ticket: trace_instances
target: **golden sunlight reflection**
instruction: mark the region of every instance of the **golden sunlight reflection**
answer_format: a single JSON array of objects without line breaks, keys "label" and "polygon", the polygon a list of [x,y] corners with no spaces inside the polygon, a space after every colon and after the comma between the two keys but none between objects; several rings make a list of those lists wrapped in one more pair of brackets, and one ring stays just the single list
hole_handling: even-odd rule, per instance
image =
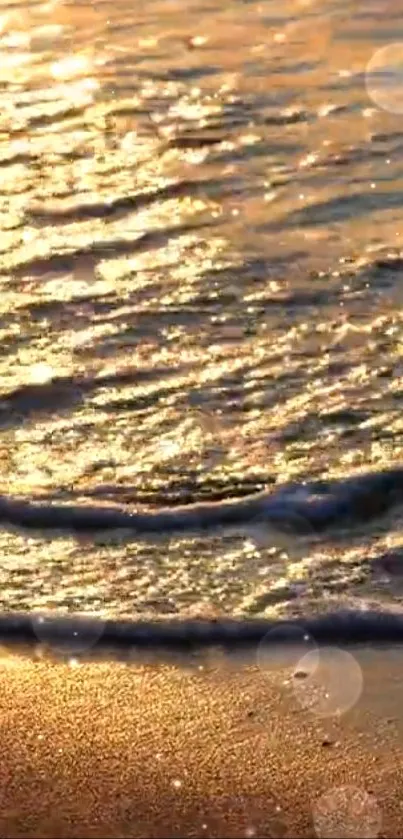
[{"label": "golden sunlight reflection", "polygon": [[[175,119],[176,118],[192,121],[197,121],[200,128],[207,124],[208,120],[212,117],[217,116],[221,113],[222,108],[219,103],[212,100],[203,101],[202,96],[202,91],[198,88],[193,88],[189,97],[184,97],[173,103],[167,113],[168,117]],[[173,125],[170,130],[174,130],[175,126]]]},{"label": "golden sunlight reflection", "polygon": [[88,74],[91,70],[93,66],[93,63],[89,56],[81,54],[83,55],[72,55],[62,59],[50,65],[50,71],[52,76],[57,80],[63,79],[64,80],[69,79]]},{"label": "golden sunlight reflection", "polygon": [[27,372],[27,380],[32,383],[39,384],[44,383],[51,380],[55,374],[55,370],[50,364],[46,363],[41,363],[39,362],[30,367]]},{"label": "golden sunlight reflection", "polygon": [[7,12],[6,14],[0,15],[0,33],[4,32],[9,28],[10,24],[10,16]]},{"label": "golden sunlight reflection", "polygon": [[9,654],[5,651],[0,650],[0,678],[2,670],[5,676],[6,675],[5,671],[16,670],[23,670],[24,666],[24,661],[20,655],[14,655]]}]

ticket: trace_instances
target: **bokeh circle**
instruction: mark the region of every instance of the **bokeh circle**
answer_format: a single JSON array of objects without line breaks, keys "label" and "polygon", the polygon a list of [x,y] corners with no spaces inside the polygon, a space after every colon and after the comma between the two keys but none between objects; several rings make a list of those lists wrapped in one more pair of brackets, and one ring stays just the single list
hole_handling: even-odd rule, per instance
[{"label": "bokeh circle", "polygon": [[403,114],[403,42],[396,42],[378,49],[373,55],[366,68],[366,86],[369,97],[379,108],[392,114]]},{"label": "bokeh circle", "polygon": [[340,716],[348,711],[357,703],[361,696],[363,687],[363,676],[361,667],[353,655],[345,650],[335,647],[327,646],[313,652],[309,651],[298,661],[298,669],[294,670],[293,688],[298,701],[303,708],[320,717]]},{"label": "bokeh circle", "polygon": [[345,785],[333,788],[319,798],[313,809],[313,821],[316,836],[320,839],[372,839],[377,839],[381,830],[382,820],[381,813],[376,798],[364,790],[354,786]]},{"label": "bokeh circle", "polygon": [[105,622],[98,617],[86,614],[59,616],[51,612],[35,614],[32,618],[32,624],[34,632],[39,642],[55,653],[67,656],[80,655],[92,649],[100,640],[104,632]]},{"label": "bokeh circle", "polygon": [[297,668],[301,659],[309,653],[313,661],[318,652],[315,642],[302,623],[286,622],[279,622],[263,637],[258,646],[256,658],[259,669],[263,672],[284,671],[292,671]]}]

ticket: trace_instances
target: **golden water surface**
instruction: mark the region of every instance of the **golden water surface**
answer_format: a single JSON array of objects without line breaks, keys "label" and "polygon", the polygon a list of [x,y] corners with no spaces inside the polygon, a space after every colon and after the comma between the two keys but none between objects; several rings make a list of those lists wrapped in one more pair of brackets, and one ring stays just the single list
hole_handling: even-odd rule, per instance
[{"label": "golden water surface", "polygon": [[[74,2],[0,2],[0,492],[52,499],[158,505],[243,494],[277,482],[343,475],[402,463],[403,133],[403,20],[395,0],[130,0]],[[285,614],[322,605],[400,602],[403,594],[399,563],[402,523],[398,513],[392,522],[327,542],[271,541],[222,535],[126,545],[0,531],[0,607],[89,611],[100,615]],[[392,82],[379,72],[386,47],[395,74]]]}]

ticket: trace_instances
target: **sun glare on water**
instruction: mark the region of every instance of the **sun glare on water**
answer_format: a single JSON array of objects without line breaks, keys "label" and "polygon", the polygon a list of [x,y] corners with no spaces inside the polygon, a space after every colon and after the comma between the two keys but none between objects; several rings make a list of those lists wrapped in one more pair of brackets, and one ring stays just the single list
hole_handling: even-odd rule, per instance
[{"label": "sun glare on water", "polygon": [[58,80],[65,80],[74,78],[85,75],[90,71],[92,66],[90,58],[82,53],[77,55],[71,55],[53,63],[50,67],[51,75]]}]

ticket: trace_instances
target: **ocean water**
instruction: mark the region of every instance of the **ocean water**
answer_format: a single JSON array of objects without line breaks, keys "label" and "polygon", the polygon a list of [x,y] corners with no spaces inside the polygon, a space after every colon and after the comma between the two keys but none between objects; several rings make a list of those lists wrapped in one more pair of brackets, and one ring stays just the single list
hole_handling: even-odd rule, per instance
[{"label": "ocean water", "polygon": [[[0,3],[0,494],[49,501],[128,505],[149,508],[242,496],[266,487],[346,476],[398,466],[403,463],[403,250],[403,20],[393,0],[227,0],[180,0]],[[101,534],[86,538],[0,529],[0,611],[84,612],[104,618],[286,617],[343,607],[401,609],[403,594],[402,510],[398,508],[382,520],[331,535],[276,536],[256,527],[246,534],[204,533],[126,542]]]}]

